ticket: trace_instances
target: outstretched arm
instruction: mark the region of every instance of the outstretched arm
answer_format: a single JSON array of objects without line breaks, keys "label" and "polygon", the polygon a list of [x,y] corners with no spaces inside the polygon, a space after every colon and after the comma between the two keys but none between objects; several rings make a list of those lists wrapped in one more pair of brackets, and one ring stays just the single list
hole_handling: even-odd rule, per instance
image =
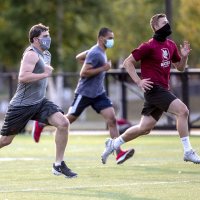
[{"label": "outstretched arm", "polygon": [[188,54],[189,56],[190,51],[191,51],[189,42],[188,41],[184,41],[183,45],[180,45],[180,48],[181,58],[180,62],[174,63],[173,64],[178,71],[184,71],[186,66],[187,66]]}]

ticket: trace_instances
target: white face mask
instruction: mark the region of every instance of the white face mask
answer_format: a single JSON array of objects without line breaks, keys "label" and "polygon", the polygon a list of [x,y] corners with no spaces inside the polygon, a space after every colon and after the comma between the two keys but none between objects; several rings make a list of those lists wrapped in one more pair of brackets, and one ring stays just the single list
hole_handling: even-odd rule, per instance
[{"label": "white face mask", "polygon": [[112,48],[114,45],[114,39],[107,39],[105,45],[106,48]]}]

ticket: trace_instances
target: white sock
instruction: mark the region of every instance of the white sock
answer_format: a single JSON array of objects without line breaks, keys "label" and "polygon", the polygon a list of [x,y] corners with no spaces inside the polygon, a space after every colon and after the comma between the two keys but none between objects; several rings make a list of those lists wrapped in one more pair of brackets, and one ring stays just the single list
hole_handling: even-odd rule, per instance
[{"label": "white sock", "polygon": [[56,167],[61,165],[61,162],[55,162],[55,165]]},{"label": "white sock", "polygon": [[190,143],[189,136],[185,136],[187,137],[182,137],[181,139],[184,150],[184,152],[190,151],[192,148],[191,144]]},{"label": "white sock", "polygon": [[121,136],[117,137],[119,138],[114,139],[114,149],[118,149],[121,145],[125,143],[125,142]]}]

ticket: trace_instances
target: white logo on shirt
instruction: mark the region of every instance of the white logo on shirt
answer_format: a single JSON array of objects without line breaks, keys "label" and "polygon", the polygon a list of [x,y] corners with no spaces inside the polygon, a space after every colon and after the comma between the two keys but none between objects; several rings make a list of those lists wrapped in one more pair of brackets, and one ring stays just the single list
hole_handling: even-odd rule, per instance
[{"label": "white logo on shirt", "polygon": [[167,48],[163,48],[161,49],[162,53],[162,60],[163,60],[161,64],[161,67],[169,67],[170,63],[170,59],[169,61],[170,57],[169,50]]}]

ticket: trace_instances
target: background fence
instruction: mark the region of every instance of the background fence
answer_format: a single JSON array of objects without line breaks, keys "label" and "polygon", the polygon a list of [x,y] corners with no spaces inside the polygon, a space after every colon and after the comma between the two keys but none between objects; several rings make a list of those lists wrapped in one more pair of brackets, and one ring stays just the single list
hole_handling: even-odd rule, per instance
[{"label": "background fence", "polygon": [[[128,120],[133,124],[135,124],[139,122],[141,115],[140,115],[143,105],[143,94],[139,88],[135,85],[125,70],[121,69],[117,69],[115,70],[111,70],[106,74],[105,85],[109,96],[113,102],[116,112],[117,118],[124,118]],[[200,88],[199,79],[200,81],[200,70],[196,69],[188,69],[184,72],[178,72],[174,70],[171,71],[171,88],[172,92],[186,104],[190,110],[190,114],[188,123],[190,128],[200,128]],[[47,97],[56,103],[66,112],[74,97],[74,91],[79,77],[79,73],[58,73],[49,78],[49,83],[47,91]],[[17,85],[17,73],[0,73],[0,122],[2,123],[8,104],[16,89]],[[89,107],[71,127],[75,129],[105,129],[106,125],[100,115],[98,115]],[[164,113],[155,128],[158,129],[175,129],[175,118],[173,115]],[[141,74],[138,69],[138,74]]]}]

